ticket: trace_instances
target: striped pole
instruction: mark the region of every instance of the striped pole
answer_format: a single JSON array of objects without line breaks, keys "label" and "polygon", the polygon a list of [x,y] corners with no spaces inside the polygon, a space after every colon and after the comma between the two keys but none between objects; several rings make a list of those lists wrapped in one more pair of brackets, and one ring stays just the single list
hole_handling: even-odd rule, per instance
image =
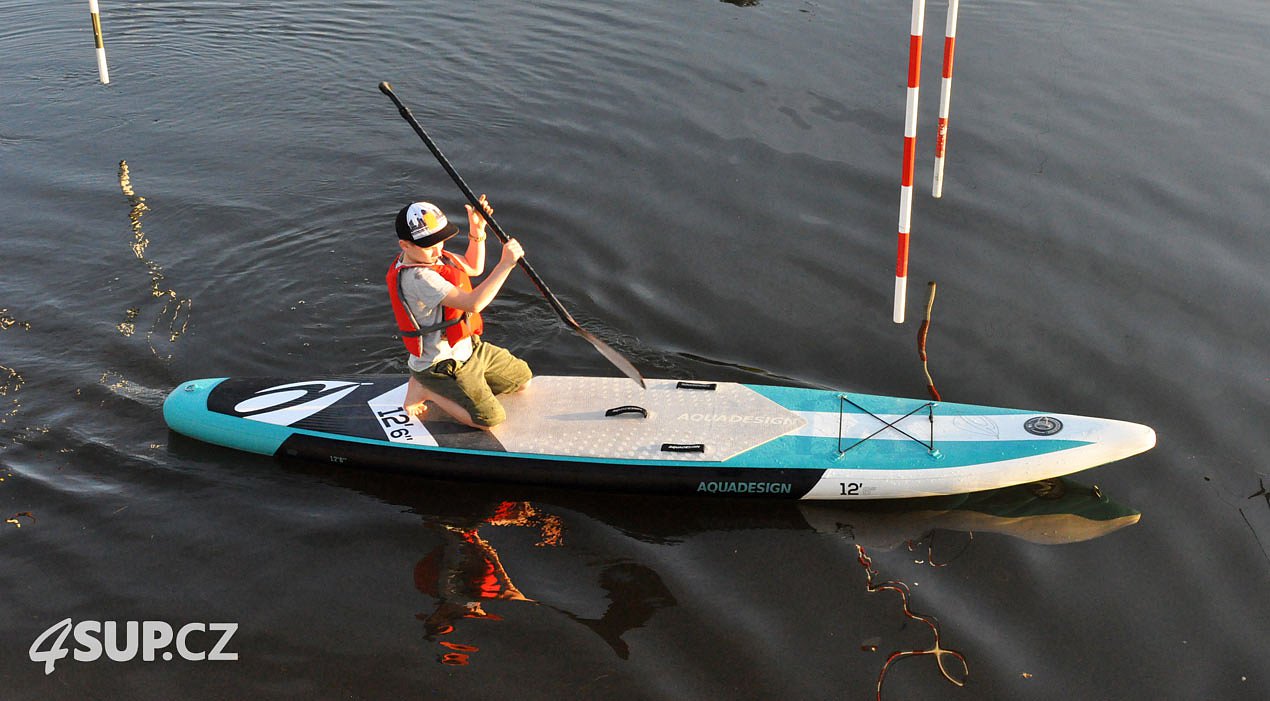
[{"label": "striped pole", "polygon": [[925,0],[913,0],[910,38],[908,78],[900,204],[893,317],[894,323],[903,323],[905,318],[907,272],[911,223],[912,198],[918,112],[918,104]]},{"label": "striped pole", "polygon": [[99,72],[100,81],[104,84],[109,84],[109,77],[99,16],[99,11],[98,0],[89,0],[90,10],[96,50],[96,55]]},{"label": "striped pole", "polygon": [[949,0],[944,47],[941,86],[941,92],[936,143],[934,172],[932,193],[934,198],[940,198],[942,194],[943,180],[951,90],[959,0]]}]

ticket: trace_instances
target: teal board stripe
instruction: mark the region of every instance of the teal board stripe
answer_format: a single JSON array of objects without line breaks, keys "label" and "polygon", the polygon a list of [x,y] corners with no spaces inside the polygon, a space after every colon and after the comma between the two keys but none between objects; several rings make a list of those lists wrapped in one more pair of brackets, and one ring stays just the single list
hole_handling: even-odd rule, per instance
[{"label": "teal board stripe", "polygon": [[[927,404],[927,400],[901,398],[874,395],[843,393],[833,391],[779,386],[746,384],[746,387],[792,411],[801,412],[837,412],[841,409],[844,413],[861,414],[861,410],[839,399],[839,394],[845,394],[853,401],[874,414],[907,414]],[[952,403],[938,402],[935,409],[937,415],[955,415],[968,416],[975,415],[1032,414],[1043,413],[1029,410],[1011,409]]]},{"label": "teal board stripe", "polygon": [[249,420],[209,411],[207,407],[207,399],[212,389],[227,378],[215,378],[186,382],[173,391],[164,402],[163,415],[169,427],[181,434],[226,447],[272,456],[281,444],[296,431],[287,427]]},{"label": "teal board stripe", "polygon": [[933,457],[924,446],[909,440],[870,440],[850,450],[838,459],[838,439],[806,436],[786,436],[737,456],[722,464],[729,466],[822,469],[865,469],[901,471],[950,468],[984,464],[1059,452],[1087,445],[1087,442],[1055,440],[1033,441],[935,442],[940,458]]}]

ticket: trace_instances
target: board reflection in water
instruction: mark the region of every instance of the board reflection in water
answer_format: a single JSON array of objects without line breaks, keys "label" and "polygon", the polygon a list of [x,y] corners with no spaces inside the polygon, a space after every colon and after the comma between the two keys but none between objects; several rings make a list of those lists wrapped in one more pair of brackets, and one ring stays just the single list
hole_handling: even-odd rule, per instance
[{"label": "board reflection in water", "polygon": [[[381,500],[409,508],[433,537],[412,569],[413,585],[427,600],[427,606],[412,615],[423,624],[423,638],[437,646],[436,661],[449,665],[468,665],[478,660],[479,640],[498,635],[496,625],[521,614],[523,605],[544,606],[593,631],[623,661],[633,654],[626,633],[649,625],[660,610],[683,605],[654,566],[629,555],[589,560],[588,549],[577,545],[570,533],[595,529],[597,522],[637,542],[673,546],[710,532],[760,530],[805,531],[843,539],[859,548],[886,551],[928,543],[930,565],[941,566],[965,551],[976,533],[996,533],[1043,546],[1092,540],[1138,522],[1140,513],[1110,499],[1099,490],[1064,479],[949,497],[853,503],[761,502],[742,500],[690,500],[682,498],[579,493],[571,491],[448,483],[396,474],[318,467],[304,461],[284,461],[289,470],[318,475]],[[936,564],[934,536],[938,531],[967,534],[968,542]],[[561,563],[580,554],[586,561],[582,569]],[[523,585],[516,572],[529,571],[534,585]],[[500,553],[497,543],[516,542]]]}]

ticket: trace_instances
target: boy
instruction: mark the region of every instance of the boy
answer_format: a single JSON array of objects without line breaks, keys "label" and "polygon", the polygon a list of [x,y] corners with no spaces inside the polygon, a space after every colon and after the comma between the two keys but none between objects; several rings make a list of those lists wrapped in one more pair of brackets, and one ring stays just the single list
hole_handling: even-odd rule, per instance
[{"label": "boy", "polygon": [[[503,244],[500,259],[485,280],[473,288],[470,278],[483,273],[485,261],[486,218],[468,204],[469,244],[463,258],[444,250],[444,242],[459,232],[434,204],[417,201],[399,211],[395,224],[401,252],[387,271],[388,292],[401,336],[409,354],[410,378],[402,408],[422,420],[427,414],[429,401],[462,424],[486,430],[504,421],[506,412],[494,396],[523,389],[533,376],[528,365],[505,349],[483,341],[480,312],[493,301],[524,251],[514,238]],[[493,214],[484,194],[479,201],[487,213]]]}]

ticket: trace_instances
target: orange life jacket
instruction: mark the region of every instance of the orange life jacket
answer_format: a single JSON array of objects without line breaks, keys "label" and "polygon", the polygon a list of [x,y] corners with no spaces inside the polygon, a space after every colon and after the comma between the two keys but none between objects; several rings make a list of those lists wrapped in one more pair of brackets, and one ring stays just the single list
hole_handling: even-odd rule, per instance
[{"label": "orange life jacket", "polygon": [[402,293],[400,276],[403,270],[410,268],[427,268],[436,272],[449,282],[464,291],[473,290],[470,279],[462,267],[456,255],[443,250],[441,259],[433,265],[404,263],[401,255],[395,258],[387,273],[387,286],[394,314],[403,343],[410,354],[417,357],[422,357],[422,339],[425,334],[444,329],[446,342],[453,347],[463,339],[472,336],[479,336],[484,332],[481,314],[444,306],[442,323],[420,327],[406,302]]}]

